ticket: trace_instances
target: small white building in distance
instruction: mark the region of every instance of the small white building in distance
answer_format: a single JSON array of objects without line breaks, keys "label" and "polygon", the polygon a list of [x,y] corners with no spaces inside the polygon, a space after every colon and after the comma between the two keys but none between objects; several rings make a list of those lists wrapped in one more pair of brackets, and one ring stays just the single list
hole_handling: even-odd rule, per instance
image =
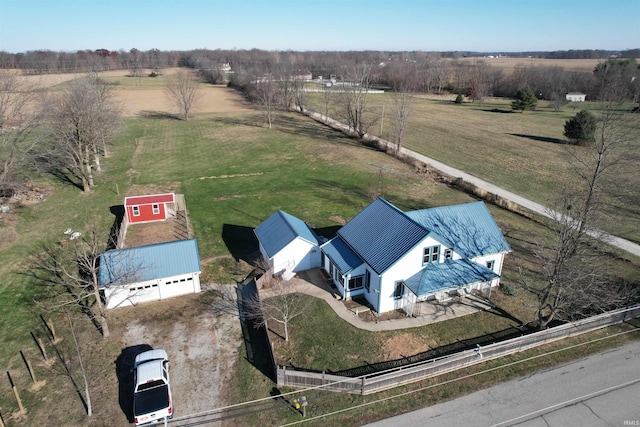
[{"label": "small white building in distance", "polygon": [[586,98],[586,94],[578,92],[570,92],[566,94],[566,100],[570,102],[584,102]]}]

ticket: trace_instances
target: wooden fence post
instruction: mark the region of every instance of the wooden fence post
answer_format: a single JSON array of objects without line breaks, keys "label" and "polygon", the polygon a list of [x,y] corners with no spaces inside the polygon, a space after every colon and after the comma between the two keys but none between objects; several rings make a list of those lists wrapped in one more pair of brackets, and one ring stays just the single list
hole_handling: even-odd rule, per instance
[{"label": "wooden fence post", "polygon": [[19,410],[22,413],[26,413],[26,411],[23,405],[22,404],[17,388],[14,383],[9,372],[10,371],[6,371],[7,375],[13,391],[15,397],[18,404]]},{"label": "wooden fence post", "polygon": [[29,332],[34,340],[40,351],[40,352],[44,358],[45,362],[49,361],[48,360],[48,357],[46,351],[46,349],[41,339],[36,337],[33,332]]}]

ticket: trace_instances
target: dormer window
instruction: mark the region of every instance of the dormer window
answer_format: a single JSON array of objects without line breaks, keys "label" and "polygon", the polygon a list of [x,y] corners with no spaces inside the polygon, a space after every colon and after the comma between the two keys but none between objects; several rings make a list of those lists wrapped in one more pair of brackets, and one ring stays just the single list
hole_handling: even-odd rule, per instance
[{"label": "dormer window", "polygon": [[428,247],[424,249],[423,260],[423,264],[434,263],[440,262],[439,261],[440,245],[436,246]]}]

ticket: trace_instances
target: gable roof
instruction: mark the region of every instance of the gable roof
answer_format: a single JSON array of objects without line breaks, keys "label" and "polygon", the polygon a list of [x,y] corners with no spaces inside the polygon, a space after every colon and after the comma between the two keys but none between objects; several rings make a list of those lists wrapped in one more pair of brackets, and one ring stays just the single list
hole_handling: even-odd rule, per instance
[{"label": "gable roof", "polygon": [[115,250],[104,252],[100,257],[99,283],[101,287],[146,281],[201,271],[199,254],[196,239],[190,239]]},{"label": "gable roof", "polygon": [[254,232],[270,258],[274,256],[292,241],[299,237],[314,245],[318,245],[318,240],[316,235],[305,222],[283,211],[278,210],[256,228]]},{"label": "gable roof", "polygon": [[322,246],[322,250],[333,262],[342,274],[347,274],[356,268],[363,264],[363,260],[348,246],[339,235]]},{"label": "gable roof", "polygon": [[125,207],[137,205],[143,205],[163,203],[175,203],[175,193],[166,193],[160,194],[139,196],[125,197],[124,203]]},{"label": "gable roof", "polygon": [[484,266],[465,259],[451,260],[441,263],[430,263],[419,272],[403,282],[415,295],[419,297],[430,294],[437,291],[455,288],[470,284],[487,281],[499,276],[496,273]]},{"label": "gable roof", "polygon": [[407,212],[406,215],[424,227],[464,257],[473,258],[478,256],[510,251],[511,250],[501,231],[484,203],[479,201],[471,203],[439,207]]},{"label": "gable roof", "polygon": [[351,249],[377,273],[381,274],[399,259],[410,249],[427,236],[427,231],[397,208],[382,198],[378,198],[365,208],[338,231],[338,235],[349,245]]}]

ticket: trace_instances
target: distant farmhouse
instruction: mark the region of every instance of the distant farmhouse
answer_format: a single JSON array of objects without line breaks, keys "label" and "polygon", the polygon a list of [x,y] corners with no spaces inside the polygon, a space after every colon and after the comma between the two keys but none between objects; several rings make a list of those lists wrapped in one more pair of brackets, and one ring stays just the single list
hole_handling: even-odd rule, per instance
[{"label": "distant farmhouse", "polygon": [[286,279],[292,277],[296,272],[319,267],[325,271],[343,299],[363,295],[377,313],[401,309],[411,315],[415,303],[431,300],[443,301],[455,296],[464,296],[476,291],[486,292],[498,285],[505,255],[511,250],[500,230],[483,202],[479,202],[413,211],[403,212],[382,198],[378,198],[339,230],[336,237],[328,241],[319,237],[302,221],[282,211],[277,212],[255,229],[263,255],[275,273]]},{"label": "distant farmhouse", "polygon": [[578,92],[570,92],[566,94],[566,100],[570,102],[584,102],[586,98],[586,94]]}]

